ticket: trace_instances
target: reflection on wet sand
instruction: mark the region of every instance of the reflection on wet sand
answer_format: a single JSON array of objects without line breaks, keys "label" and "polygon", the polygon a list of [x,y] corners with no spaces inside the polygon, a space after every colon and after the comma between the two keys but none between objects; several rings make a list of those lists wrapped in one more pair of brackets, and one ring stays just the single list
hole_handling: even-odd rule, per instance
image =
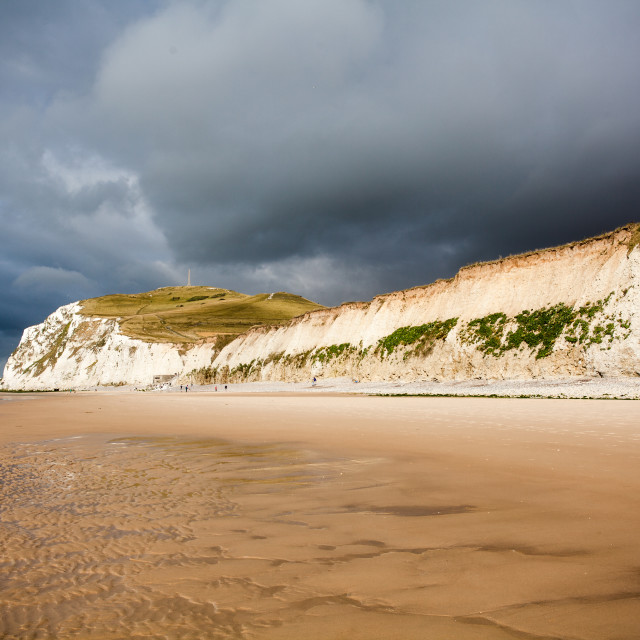
[{"label": "reflection on wet sand", "polygon": [[[2,507],[0,537],[3,551],[1,593],[0,636],[5,637],[76,637],[99,632],[101,637],[201,637],[234,637],[259,622],[261,606],[254,611],[221,606],[219,592],[270,601],[285,587],[261,587],[248,576],[226,575],[210,567],[235,561],[216,540],[225,535],[253,540],[262,538],[234,525],[242,510],[235,498],[247,491],[266,495],[324,480],[336,474],[336,464],[307,460],[303,452],[268,446],[238,448],[219,440],[183,440],[169,437],[101,439],[93,436],[5,447],[0,468]],[[287,522],[285,514],[273,515],[275,522]],[[247,574],[254,560],[247,558]]]},{"label": "reflection on wet sand", "polygon": [[578,482],[565,478],[554,483],[554,495],[539,477],[519,478],[515,472],[492,474],[470,459],[450,468],[453,459],[407,459],[369,455],[344,457],[286,444],[249,445],[211,438],[84,436],[1,446],[0,453],[0,638],[122,638],[411,639],[634,638],[640,613],[640,561],[631,564],[633,532],[617,532],[617,522],[590,522],[595,503],[574,505]]}]

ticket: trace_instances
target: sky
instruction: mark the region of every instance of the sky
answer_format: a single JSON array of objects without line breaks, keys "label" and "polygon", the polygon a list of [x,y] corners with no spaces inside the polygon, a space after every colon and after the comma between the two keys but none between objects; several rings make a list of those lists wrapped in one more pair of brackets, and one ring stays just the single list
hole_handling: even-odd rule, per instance
[{"label": "sky", "polygon": [[186,282],[189,268],[192,283],[254,293],[287,290],[329,306],[451,277],[465,264],[589,237],[640,219],[640,3],[635,0],[117,0],[3,0],[0,9],[0,367],[18,343],[23,330],[70,301],[118,292],[133,293]]}]

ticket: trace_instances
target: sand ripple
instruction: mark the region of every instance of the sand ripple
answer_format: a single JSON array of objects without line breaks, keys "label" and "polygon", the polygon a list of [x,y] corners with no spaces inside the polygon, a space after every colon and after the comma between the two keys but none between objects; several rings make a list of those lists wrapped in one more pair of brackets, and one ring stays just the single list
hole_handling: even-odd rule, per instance
[{"label": "sand ripple", "polygon": [[[240,450],[217,440],[193,441],[170,438],[141,439],[137,438],[103,439],[93,437],[11,446],[2,451],[0,470],[0,545],[4,551],[0,565],[0,636],[4,638],[70,638],[98,634],[102,638],[123,637],[212,638],[241,636],[250,615],[233,608],[220,609],[215,600],[215,584],[203,571],[225,559],[225,550],[208,538],[213,527],[235,516],[239,507],[232,497],[237,488],[251,483],[267,486],[301,486],[315,481],[318,472],[304,466],[304,456],[298,452],[268,447],[244,447]],[[180,593],[179,582],[185,579],[200,583],[197,598]]]},{"label": "sand ripple", "polygon": [[[86,436],[28,444],[13,444],[0,449],[0,637],[5,639],[138,638],[392,638],[401,628],[402,638],[567,638],[549,620],[569,620],[573,638],[590,638],[571,621],[584,617],[584,602],[619,619],[632,620],[639,600],[636,577],[630,576],[621,588],[603,562],[591,569],[589,584],[583,580],[589,554],[572,535],[559,545],[554,535],[538,534],[540,514],[498,498],[493,486],[482,488],[480,475],[465,495],[446,486],[446,472],[421,466],[418,475],[400,477],[384,459],[331,458],[291,446],[242,446],[215,439]],[[575,515],[565,521],[556,513],[559,528],[573,527]],[[531,632],[542,618],[549,627],[548,633]],[[506,539],[510,525],[514,540]]]}]

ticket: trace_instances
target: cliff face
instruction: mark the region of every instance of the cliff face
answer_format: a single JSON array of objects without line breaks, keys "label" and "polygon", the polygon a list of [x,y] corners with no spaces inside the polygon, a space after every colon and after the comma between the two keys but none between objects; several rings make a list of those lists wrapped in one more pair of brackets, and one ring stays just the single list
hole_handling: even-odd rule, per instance
[{"label": "cliff face", "polygon": [[[311,375],[345,375],[363,379],[487,379],[563,377],[581,375],[627,376],[640,375],[640,251],[635,245],[637,229],[631,226],[592,240],[462,269],[454,279],[374,298],[370,303],[350,304],[305,315],[278,329],[250,331],[223,350],[215,362],[218,375],[230,374],[232,380],[240,374],[263,379],[303,379]],[[447,321],[452,325],[446,333],[433,326],[417,337],[417,327]]]},{"label": "cliff face", "polygon": [[603,236],[570,245],[464,268],[451,280],[377,297],[368,303],[354,303],[307,313],[280,327],[258,327],[238,337],[219,353],[206,343],[187,350],[176,345],[142,343],[120,335],[116,321],[90,319],[80,315],[77,305],[62,307],[41,325],[27,329],[19,346],[5,368],[4,385],[11,388],[49,388],[94,384],[149,383],[153,374],[178,372],[199,382],[253,380],[304,380],[314,375],[341,376],[372,380],[548,378],[578,376],[640,376],[640,252],[637,225],[632,225]]},{"label": "cliff face", "polygon": [[123,335],[116,320],[108,318],[95,318],[82,315],[80,303],[73,303],[59,308],[41,324],[27,328],[24,332],[19,345],[6,364],[3,379],[3,387],[9,389],[39,389],[72,388],[99,385],[139,384],[145,386],[152,382],[154,375],[172,374],[208,365],[211,361],[211,350],[206,344],[185,349],[173,344],[143,342]]}]

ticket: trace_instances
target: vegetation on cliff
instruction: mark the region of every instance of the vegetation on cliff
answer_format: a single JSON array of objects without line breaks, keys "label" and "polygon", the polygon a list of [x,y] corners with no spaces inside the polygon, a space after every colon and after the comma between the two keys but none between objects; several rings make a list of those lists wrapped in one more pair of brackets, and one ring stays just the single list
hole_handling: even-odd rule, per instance
[{"label": "vegetation on cliff", "polygon": [[375,351],[383,356],[388,355],[394,352],[397,347],[415,345],[410,354],[421,355],[425,355],[429,353],[437,340],[444,340],[452,329],[456,326],[459,318],[451,318],[444,321],[437,320],[429,323],[417,326],[408,326],[399,328],[389,335],[379,340]]},{"label": "vegetation on cliff", "polygon": [[[319,367],[327,372],[333,363],[355,373],[367,356],[375,356],[378,360],[424,358],[431,354],[436,345],[445,341],[453,329],[459,326],[455,339],[464,345],[471,345],[486,355],[499,357],[509,351],[527,347],[537,360],[551,356],[559,339],[570,345],[600,345],[608,349],[614,340],[625,340],[630,334],[630,322],[607,311],[607,306],[614,295],[613,291],[605,298],[575,308],[562,303],[534,310],[524,310],[511,318],[501,311],[460,324],[458,317],[434,321],[420,325],[401,327],[367,347],[346,343],[323,346],[294,354],[279,352],[230,367],[206,367],[191,373],[193,379],[201,383],[258,380],[266,367],[281,366],[284,371],[311,374]],[[619,297],[625,297],[627,290],[620,292]]]},{"label": "vegetation on cliff", "polygon": [[511,318],[499,312],[469,321],[460,336],[463,343],[476,345],[477,349],[488,355],[498,357],[510,350],[518,349],[524,344],[536,353],[536,359],[545,358],[553,352],[557,340],[562,337],[569,343],[588,346],[594,344],[611,343],[615,339],[626,339],[629,334],[629,322],[605,313],[605,307],[615,293],[611,292],[607,297],[577,308],[570,307],[562,303],[535,310],[525,310]]},{"label": "vegetation on cliff", "polygon": [[69,332],[69,330],[71,323],[67,322],[63,327],[56,337],[51,346],[45,355],[25,368],[25,372],[29,371],[32,375],[37,376],[44,372],[47,367],[54,367],[65,346]]},{"label": "vegetation on cliff", "polygon": [[229,290],[198,286],[184,287],[166,287],[153,291],[136,294],[116,294],[82,301],[82,313],[87,316],[111,318],[117,318],[122,332],[129,337],[149,342],[180,343],[192,343],[219,336],[236,336],[257,325],[276,325],[285,323],[294,317],[323,307],[302,297],[283,292],[268,294],[248,295]]},{"label": "vegetation on cliff", "polygon": [[205,367],[191,372],[192,378],[200,384],[221,383],[240,380],[245,381],[259,375],[264,368],[270,365],[280,365],[288,369],[302,370],[308,367],[312,368],[317,363],[323,366],[329,365],[332,361],[351,361],[358,365],[368,354],[378,354],[382,360],[389,356],[398,347],[412,347],[409,351],[405,349],[403,358],[428,355],[437,341],[443,341],[457,323],[457,317],[442,321],[435,321],[423,325],[403,327],[380,339],[374,348],[344,343],[320,347],[295,354],[273,353],[263,359],[254,359],[247,363],[242,363],[232,368],[226,366],[218,367]]}]

